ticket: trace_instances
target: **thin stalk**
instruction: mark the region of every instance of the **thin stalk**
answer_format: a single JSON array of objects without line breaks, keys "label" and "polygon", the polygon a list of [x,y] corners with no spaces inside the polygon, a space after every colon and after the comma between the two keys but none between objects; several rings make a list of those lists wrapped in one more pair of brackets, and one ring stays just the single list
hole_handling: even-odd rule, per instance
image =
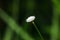
[{"label": "thin stalk", "polygon": [[36,29],[42,40],[44,40],[44,39],[38,29],[35,23],[33,21],[32,23]]}]

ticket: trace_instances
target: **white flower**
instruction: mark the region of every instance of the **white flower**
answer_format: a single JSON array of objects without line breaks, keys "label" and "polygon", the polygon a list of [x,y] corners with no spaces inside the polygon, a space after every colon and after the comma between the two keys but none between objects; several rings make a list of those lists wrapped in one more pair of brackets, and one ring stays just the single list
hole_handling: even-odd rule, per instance
[{"label": "white flower", "polygon": [[27,22],[32,22],[35,18],[35,16],[31,16],[27,18],[26,21]]}]

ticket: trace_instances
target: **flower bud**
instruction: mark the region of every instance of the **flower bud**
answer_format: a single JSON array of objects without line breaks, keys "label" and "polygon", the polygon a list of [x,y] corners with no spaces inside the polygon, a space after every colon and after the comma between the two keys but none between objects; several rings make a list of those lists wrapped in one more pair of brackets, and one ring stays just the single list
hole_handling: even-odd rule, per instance
[{"label": "flower bud", "polygon": [[27,22],[32,22],[35,18],[35,16],[31,16],[27,18],[26,21]]}]

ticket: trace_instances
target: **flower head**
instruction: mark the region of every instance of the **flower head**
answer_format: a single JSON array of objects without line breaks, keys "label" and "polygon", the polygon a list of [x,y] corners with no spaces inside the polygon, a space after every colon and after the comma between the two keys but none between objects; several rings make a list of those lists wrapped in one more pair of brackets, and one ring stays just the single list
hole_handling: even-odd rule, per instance
[{"label": "flower head", "polygon": [[27,18],[26,21],[27,22],[32,22],[35,18],[35,16],[31,16]]}]

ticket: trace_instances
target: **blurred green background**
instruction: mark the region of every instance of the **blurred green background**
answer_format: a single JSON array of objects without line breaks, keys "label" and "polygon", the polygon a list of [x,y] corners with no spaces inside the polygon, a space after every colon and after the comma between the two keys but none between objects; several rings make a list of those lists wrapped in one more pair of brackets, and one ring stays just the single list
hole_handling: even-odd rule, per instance
[{"label": "blurred green background", "polygon": [[43,38],[45,40],[60,40],[60,0],[0,0],[0,40],[42,40],[37,31],[32,23],[27,23],[26,20],[29,16],[35,16],[36,18],[34,21]]}]

